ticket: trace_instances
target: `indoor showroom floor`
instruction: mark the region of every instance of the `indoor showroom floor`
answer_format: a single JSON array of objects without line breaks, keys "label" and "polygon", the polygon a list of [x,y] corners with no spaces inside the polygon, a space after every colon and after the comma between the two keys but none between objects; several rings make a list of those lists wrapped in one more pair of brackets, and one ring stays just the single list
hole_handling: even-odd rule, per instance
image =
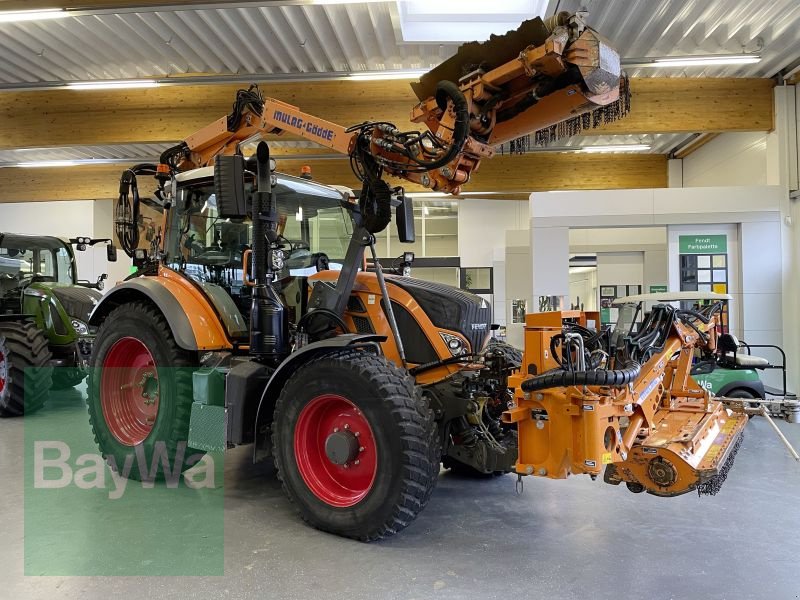
[{"label": "indoor showroom floor", "polygon": [[[25,430],[46,421],[90,434],[80,392],[71,390],[54,397],[44,411],[28,419],[0,420],[0,599],[213,598],[371,598],[469,598],[760,599],[797,599],[800,593],[797,563],[800,552],[800,471],[762,417],[749,423],[735,466],[718,496],[699,498],[693,494],[666,500],[581,477],[563,481],[526,478],[522,495],[515,494],[515,475],[485,480],[469,480],[443,472],[430,503],[417,520],[401,534],[380,543],[363,544],[319,532],[303,524],[284,495],[270,465],[252,466],[250,447],[235,449],[224,457],[224,575],[211,577],[115,577],[23,576],[25,560],[23,528],[36,526],[25,520],[23,465]],[[87,556],[92,550],[83,546],[92,527],[93,514],[74,514],[55,535],[54,544],[67,542],[71,557]],[[800,425],[778,423],[793,444],[800,445]],[[180,550],[189,554],[200,551],[201,540]],[[54,570],[70,556],[52,556]],[[124,550],[129,541],[122,533],[115,542]],[[91,503],[68,510],[86,513]]]}]

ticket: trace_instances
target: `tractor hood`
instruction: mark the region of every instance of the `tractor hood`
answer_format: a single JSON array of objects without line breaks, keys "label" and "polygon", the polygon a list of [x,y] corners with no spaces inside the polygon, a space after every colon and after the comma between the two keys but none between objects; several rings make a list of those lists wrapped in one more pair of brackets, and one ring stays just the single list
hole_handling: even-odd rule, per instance
[{"label": "tractor hood", "polygon": [[460,333],[469,341],[472,352],[480,352],[490,333],[492,317],[492,310],[488,303],[481,297],[454,287],[413,278],[387,275],[386,281],[401,288],[411,295],[422,308],[435,326]]},{"label": "tractor hood", "polygon": [[62,286],[56,285],[51,288],[52,292],[61,304],[66,312],[70,317],[75,318],[87,323],[89,319],[90,314],[101,298],[103,294],[96,290],[79,286]]}]

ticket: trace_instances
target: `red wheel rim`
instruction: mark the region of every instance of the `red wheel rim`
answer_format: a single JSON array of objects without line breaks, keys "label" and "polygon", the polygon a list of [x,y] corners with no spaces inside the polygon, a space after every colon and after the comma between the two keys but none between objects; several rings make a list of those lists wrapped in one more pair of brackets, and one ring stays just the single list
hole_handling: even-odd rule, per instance
[{"label": "red wheel rim", "polygon": [[[377,450],[372,430],[366,417],[352,402],[339,395],[325,394],[313,399],[304,407],[299,415],[294,435],[294,451],[299,472],[306,485],[316,497],[327,504],[337,507],[350,507],[364,499],[372,487],[377,472]],[[331,457],[335,447],[347,449],[347,453]]]},{"label": "red wheel rim", "polygon": [[4,392],[6,385],[8,367],[7,366],[6,356],[5,356],[4,352],[0,351],[0,395]]},{"label": "red wheel rim", "polygon": [[156,366],[152,355],[142,341],[132,337],[124,337],[115,342],[109,350],[103,362],[100,380],[101,407],[108,429],[121,444],[128,446],[135,446],[142,443],[151,433],[158,413],[160,388]]}]

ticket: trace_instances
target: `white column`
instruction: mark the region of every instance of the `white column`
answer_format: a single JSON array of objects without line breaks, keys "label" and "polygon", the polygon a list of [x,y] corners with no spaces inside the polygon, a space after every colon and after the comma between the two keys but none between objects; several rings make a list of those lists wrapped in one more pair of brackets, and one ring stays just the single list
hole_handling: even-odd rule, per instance
[{"label": "white column", "polygon": [[683,187],[683,159],[670,159],[668,162],[668,187]]},{"label": "white column", "polygon": [[563,304],[569,298],[569,227],[536,228],[535,219],[532,219],[530,232],[532,277],[531,286],[533,306],[529,308],[529,312],[538,312],[540,297],[556,296],[562,298],[562,304],[561,309],[570,307]]}]

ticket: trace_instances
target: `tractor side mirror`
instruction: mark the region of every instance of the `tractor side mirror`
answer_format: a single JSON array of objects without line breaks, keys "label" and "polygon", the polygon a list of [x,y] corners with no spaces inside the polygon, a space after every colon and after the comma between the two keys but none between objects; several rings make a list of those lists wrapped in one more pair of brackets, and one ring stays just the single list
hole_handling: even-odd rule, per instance
[{"label": "tractor side mirror", "polygon": [[117,262],[117,247],[112,243],[106,247],[107,253],[107,262]]},{"label": "tractor side mirror", "polygon": [[215,159],[214,184],[217,208],[220,218],[229,218],[238,219],[245,218],[247,214],[244,173],[245,162],[243,157],[238,155],[232,156],[217,155]]},{"label": "tractor side mirror", "polygon": [[396,223],[399,241],[402,243],[411,243],[415,242],[415,230],[413,210],[413,203],[412,199],[401,192],[397,199],[399,203],[396,208]]}]

